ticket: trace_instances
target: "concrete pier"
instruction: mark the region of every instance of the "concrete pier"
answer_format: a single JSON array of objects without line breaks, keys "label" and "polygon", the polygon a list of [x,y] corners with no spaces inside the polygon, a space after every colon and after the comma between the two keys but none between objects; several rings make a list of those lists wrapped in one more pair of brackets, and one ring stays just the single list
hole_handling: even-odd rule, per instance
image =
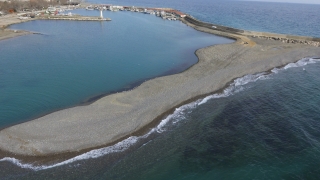
[{"label": "concrete pier", "polygon": [[48,16],[38,17],[37,19],[54,20],[65,20],[82,21],[111,21],[111,19],[109,18],[94,17],[88,16],[82,16],[76,15],[78,16]]}]

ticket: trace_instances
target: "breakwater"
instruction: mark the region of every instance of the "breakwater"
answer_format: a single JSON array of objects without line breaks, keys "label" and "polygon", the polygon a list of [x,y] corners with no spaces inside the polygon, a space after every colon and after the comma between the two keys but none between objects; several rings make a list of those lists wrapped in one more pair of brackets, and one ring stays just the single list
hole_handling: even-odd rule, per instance
[{"label": "breakwater", "polygon": [[[59,111],[25,123],[10,127],[0,131],[0,149],[17,154],[33,156],[44,156],[67,152],[74,152],[107,145],[111,144],[128,137],[133,134],[140,133],[143,128],[148,129],[151,123],[157,123],[168,114],[173,112],[175,108],[201,97],[208,95],[223,88],[234,79],[245,75],[269,70],[275,67],[284,65],[310,55],[320,56],[319,48],[309,46],[290,43],[285,45],[279,41],[269,41],[261,40],[256,42],[259,46],[246,46],[246,44],[237,43],[207,47],[196,51],[200,62],[182,73],[158,78],[148,81],[131,91],[114,94],[106,96],[87,106],[79,106]],[[181,19],[188,22],[202,31],[220,35],[223,33],[227,37],[244,40],[248,43],[254,42],[255,39],[250,37],[260,34],[258,32],[248,35],[246,31],[220,26],[216,26],[209,23],[200,22],[191,17],[194,21],[187,17]]]},{"label": "breakwater", "polygon": [[37,19],[52,20],[64,20],[81,21],[111,21],[111,19],[109,18],[104,18],[88,16],[82,16],[76,15],[78,16],[49,16],[37,17]]},{"label": "breakwater", "polygon": [[207,28],[218,31],[225,32],[233,34],[237,34],[240,35],[244,33],[244,30],[234,29],[236,28],[227,27],[215,24],[204,22],[201,21],[196,19],[189,15],[188,15],[183,19],[186,21],[196,26],[199,26]]},{"label": "breakwater", "polygon": [[189,15],[187,15],[187,16],[183,18],[183,21],[191,24],[195,26],[207,28],[216,31],[226,33],[230,33],[231,37],[233,35],[238,35],[267,40],[279,41],[283,43],[300,44],[313,46],[318,47],[320,47],[320,38],[309,37],[305,36],[298,36],[281,34],[277,34],[265,32],[259,32],[243,30],[238,29],[219,25],[200,21],[196,19]]},{"label": "breakwater", "polygon": [[320,47],[320,38],[302,37],[297,36],[283,35],[284,36],[278,35],[274,35],[270,33],[267,35],[269,33],[263,33],[266,35],[252,35],[253,38],[258,38],[268,40],[280,41],[283,43],[301,44],[314,46],[316,47]]}]

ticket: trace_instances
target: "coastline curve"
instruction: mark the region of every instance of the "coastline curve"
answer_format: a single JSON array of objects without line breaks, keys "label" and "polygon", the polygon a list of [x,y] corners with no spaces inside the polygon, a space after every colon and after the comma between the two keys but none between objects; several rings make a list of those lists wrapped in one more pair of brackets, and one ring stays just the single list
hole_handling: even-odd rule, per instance
[{"label": "coastline curve", "polygon": [[217,31],[212,29],[187,22],[187,25],[191,26],[198,30],[218,35],[238,39],[235,43],[231,44],[217,45],[200,49],[196,51],[199,62],[187,70],[178,74],[156,78],[145,82],[133,90],[106,96],[87,106],[79,106],[55,112],[34,120],[13,126],[0,131],[0,149],[9,152],[21,155],[32,156],[44,156],[68,152],[75,152],[116,142],[143,128],[165,113],[193,98],[210,94],[221,89],[234,79],[249,74],[253,74],[265,71],[297,61],[307,56],[320,56],[320,48],[303,44],[283,43],[280,41],[271,41],[255,37],[225,31]]}]

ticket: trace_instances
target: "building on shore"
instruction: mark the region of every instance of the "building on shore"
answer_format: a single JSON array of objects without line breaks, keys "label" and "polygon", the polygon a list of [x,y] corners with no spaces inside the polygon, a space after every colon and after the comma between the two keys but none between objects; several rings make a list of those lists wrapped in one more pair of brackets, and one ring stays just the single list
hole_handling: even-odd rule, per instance
[{"label": "building on shore", "polygon": [[167,10],[168,13],[171,13],[181,18],[187,17],[185,16],[187,15],[177,10]]}]

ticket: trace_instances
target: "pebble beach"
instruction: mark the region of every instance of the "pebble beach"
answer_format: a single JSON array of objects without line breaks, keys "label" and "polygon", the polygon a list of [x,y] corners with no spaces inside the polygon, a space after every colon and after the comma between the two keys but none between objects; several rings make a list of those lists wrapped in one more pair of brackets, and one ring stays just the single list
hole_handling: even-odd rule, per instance
[{"label": "pebble beach", "polygon": [[[106,96],[86,106],[79,106],[55,112],[44,116],[37,119],[7,128],[0,131],[0,149],[7,152],[25,156],[45,156],[69,152],[74,152],[115,143],[135,133],[139,133],[142,129],[146,129],[151,123],[155,123],[178,107],[193,100],[221,90],[234,79],[245,75],[268,71],[276,67],[280,67],[292,62],[295,62],[307,56],[320,57],[319,47],[301,44],[285,43],[278,41],[256,38],[261,34],[252,32],[249,36],[243,34],[220,31],[206,27],[198,26],[189,22],[183,21],[188,25],[198,30],[205,32],[230,38],[236,40],[234,43],[230,44],[212,46],[200,49],[195,52],[199,60],[199,62],[185,71],[178,74],[156,78],[145,82],[132,90]],[[28,32],[16,32],[8,30],[2,30],[0,38],[4,39],[21,35],[28,34]],[[13,21],[7,24],[17,23]]]}]

